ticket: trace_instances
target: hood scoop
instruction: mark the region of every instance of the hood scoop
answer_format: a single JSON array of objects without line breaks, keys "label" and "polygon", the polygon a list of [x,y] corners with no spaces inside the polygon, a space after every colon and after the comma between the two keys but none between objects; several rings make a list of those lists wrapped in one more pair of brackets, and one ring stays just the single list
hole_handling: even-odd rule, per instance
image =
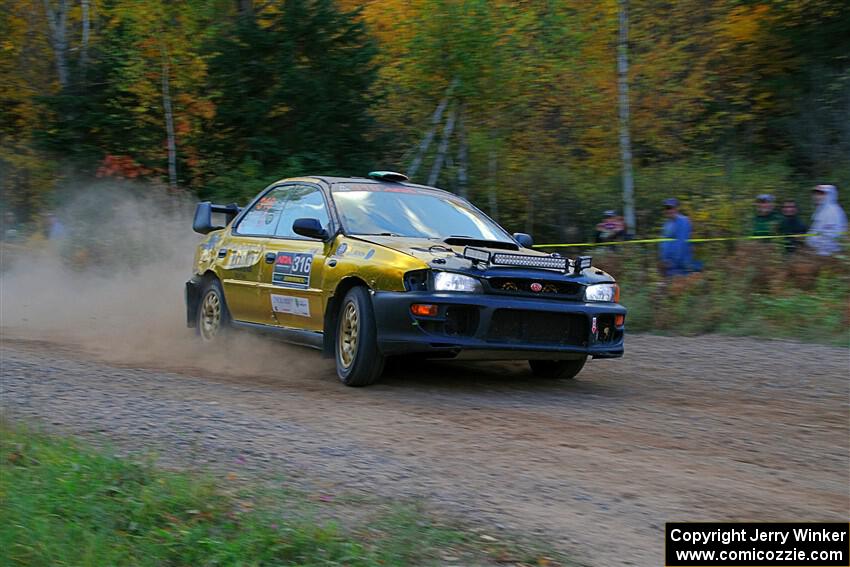
[{"label": "hood scoop", "polygon": [[427,248],[414,246],[409,249],[419,252],[428,253],[435,255],[458,255],[455,251],[448,247],[438,244],[437,245],[433,245]]},{"label": "hood scoop", "polygon": [[467,237],[454,236],[442,240],[447,244],[461,246],[466,245],[467,247],[472,246],[485,247],[493,249],[502,249],[515,251],[519,251],[519,246],[511,242],[500,241],[496,240],[484,240]]}]

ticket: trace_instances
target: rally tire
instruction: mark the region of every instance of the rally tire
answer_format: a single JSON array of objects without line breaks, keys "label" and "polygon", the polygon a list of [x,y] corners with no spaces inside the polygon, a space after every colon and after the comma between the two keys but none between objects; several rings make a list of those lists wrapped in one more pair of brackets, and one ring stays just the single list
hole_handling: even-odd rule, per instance
[{"label": "rally tire", "polygon": [[196,331],[202,342],[207,343],[213,343],[221,339],[226,333],[230,326],[230,317],[220,282],[217,278],[207,278],[202,287],[197,312]]},{"label": "rally tire", "polygon": [[338,377],[345,385],[355,387],[371,385],[379,378],[384,368],[385,358],[378,349],[376,323],[369,291],[364,287],[357,286],[349,290],[341,303],[338,316],[334,350]]},{"label": "rally tire", "polygon": [[575,360],[529,360],[529,364],[533,375],[543,378],[554,379],[572,379],[580,372],[586,363],[587,357],[583,357]]}]

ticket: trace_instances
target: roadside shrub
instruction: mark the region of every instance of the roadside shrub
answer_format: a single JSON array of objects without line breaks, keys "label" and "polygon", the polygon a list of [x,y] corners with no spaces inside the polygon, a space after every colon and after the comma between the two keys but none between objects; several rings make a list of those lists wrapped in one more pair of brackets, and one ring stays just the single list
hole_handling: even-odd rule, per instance
[{"label": "roadside shrub", "polygon": [[847,255],[830,258],[822,258],[803,253],[786,255],[778,243],[744,242],[735,247],[730,254],[718,254],[706,259],[703,271],[667,280],[656,269],[654,247],[637,245],[602,251],[593,263],[611,272],[621,284],[621,301],[629,310],[627,325],[630,331],[655,331],[686,334],[716,333],[787,338],[850,345],[850,260]]}]

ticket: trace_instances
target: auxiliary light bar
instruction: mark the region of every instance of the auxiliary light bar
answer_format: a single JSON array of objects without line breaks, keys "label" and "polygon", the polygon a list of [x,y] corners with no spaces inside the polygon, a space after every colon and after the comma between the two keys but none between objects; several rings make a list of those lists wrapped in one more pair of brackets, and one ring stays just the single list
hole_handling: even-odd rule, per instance
[{"label": "auxiliary light bar", "polygon": [[558,256],[538,256],[498,252],[492,253],[486,250],[466,246],[463,253],[463,257],[477,263],[482,263],[494,265],[532,268],[558,270],[566,274],[571,271],[575,274],[579,274],[583,270],[591,267],[593,257],[587,256],[580,256],[573,260]]},{"label": "auxiliary light bar", "polygon": [[491,259],[491,263],[495,265],[501,265],[559,270],[564,272],[568,271],[569,263],[568,258],[548,256],[535,256],[519,254],[501,253],[494,253]]}]

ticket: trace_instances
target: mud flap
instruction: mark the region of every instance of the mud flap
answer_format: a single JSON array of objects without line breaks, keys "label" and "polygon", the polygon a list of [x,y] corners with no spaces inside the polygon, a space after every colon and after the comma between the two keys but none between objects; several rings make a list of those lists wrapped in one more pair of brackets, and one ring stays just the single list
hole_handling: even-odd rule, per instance
[{"label": "mud flap", "polygon": [[187,312],[187,327],[191,328],[195,328],[197,324],[197,317],[200,299],[201,289],[201,281],[194,278],[186,282],[185,289],[185,300]]}]

